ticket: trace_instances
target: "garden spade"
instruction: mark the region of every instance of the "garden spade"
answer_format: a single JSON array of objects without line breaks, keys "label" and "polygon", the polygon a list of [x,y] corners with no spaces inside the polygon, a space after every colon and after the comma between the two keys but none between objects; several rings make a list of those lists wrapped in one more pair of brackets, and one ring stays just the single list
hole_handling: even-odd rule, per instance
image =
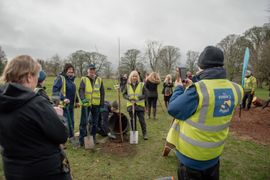
[{"label": "garden spade", "polygon": [[94,149],[95,145],[93,136],[90,133],[92,129],[92,119],[91,114],[90,112],[88,116],[88,113],[88,111],[87,107],[85,107],[86,109],[86,115],[87,113],[88,117],[87,120],[88,120],[87,123],[87,136],[84,137],[84,143],[85,149]]},{"label": "garden spade", "polygon": [[130,132],[130,144],[138,144],[138,132],[136,127],[136,123],[135,110],[135,103],[132,103],[132,126],[133,124],[132,129]]}]

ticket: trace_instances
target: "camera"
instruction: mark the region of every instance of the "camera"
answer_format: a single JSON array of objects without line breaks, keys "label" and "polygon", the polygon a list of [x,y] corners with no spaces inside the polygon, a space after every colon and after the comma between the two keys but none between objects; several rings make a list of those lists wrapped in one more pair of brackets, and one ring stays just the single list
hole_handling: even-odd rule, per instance
[{"label": "camera", "polygon": [[186,83],[186,78],[187,68],[185,67],[178,67],[178,69],[179,75],[183,83]]}]

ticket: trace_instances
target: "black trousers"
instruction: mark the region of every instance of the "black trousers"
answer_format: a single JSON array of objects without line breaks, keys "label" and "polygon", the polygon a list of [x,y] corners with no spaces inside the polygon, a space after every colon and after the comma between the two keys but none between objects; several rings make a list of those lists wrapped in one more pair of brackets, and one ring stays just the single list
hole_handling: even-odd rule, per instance
[{"label": "black trousers", "polygon": [[[137,124],[136,122],[137,117],[138,117],[141,127],[143,135],[145,135],[147,133],[145,120],[144,117],[144,111],[135,111],[135,115],[134,118],[132,112],[129,112],[129,113],[131,120],[131,128],[134,132],[134,129],[136,132],[137,128]],[[135,127],[133,127],[133,125],[134,123],[135,125]],[[135,119],[135,121],[133,124],[133,122]]]},{"label": "black trousers", "polygon": [[178,173],[177,171],[178,176],[178,180],[219,180],[219,162],[215,165],[212,167],[202,171],[193,169],[185,166],[185,165],[179,162],[178,169]]},{"label": "black trousers", "polygon": [[242,108],[245,109],[246,107],[246,102],[248,99],[247,105],[247,109],[250,109],[252,101],[254,95],[252,94],[251,94],[250,90],[249,92],[245,92],[244,95],[242,102]]}]

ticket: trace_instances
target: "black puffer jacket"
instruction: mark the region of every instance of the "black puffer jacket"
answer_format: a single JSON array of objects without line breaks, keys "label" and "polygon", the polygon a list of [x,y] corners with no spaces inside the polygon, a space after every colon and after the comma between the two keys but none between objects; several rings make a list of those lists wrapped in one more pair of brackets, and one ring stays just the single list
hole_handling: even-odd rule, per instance
[{"label": "black puffer jacket", "polygon": [[0,144],[3,148],[2,152],[4,171],[7,177],[12,177],[18,179],[24,179],[36,177],[36,179],[46,178],[46,176],[62,173],[62,164],[63,156],[59,147],[59,144],[66,142],[68,135],[67,130],[59,118],[49,101],[43,97],[36,94],[29,89],[19,84],[13,83],[9,83],[0,87]]}]

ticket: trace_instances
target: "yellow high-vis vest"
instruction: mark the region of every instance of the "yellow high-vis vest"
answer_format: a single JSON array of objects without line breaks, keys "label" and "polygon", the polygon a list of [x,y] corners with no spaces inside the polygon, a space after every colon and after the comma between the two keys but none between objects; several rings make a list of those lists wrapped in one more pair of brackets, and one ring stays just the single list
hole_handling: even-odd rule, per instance
[{"label": "yellow high-vis vest", "polygon": [[257,84],[256,83],[256,78],[253,76],[249,76],[251,77],[245,78],[244,85],[244,90],[245,92],[252,91],[254,92],[256,88]]},{"label": "yellow high-vis vest", "polygon": [[[138,97],[142,95],[143,91],[144,82],[143,84],[143,82],[139,82],[135,90],[135,92],[133,89],[131,85],[129,84],[127,84],[127,92],[129,99],[134,99],[136,101],[136,105],[143,107],[145,107],[145,105],[144,100],[139,100],[139,98]],[[129,101],[127,101],[127,107],[132,106],[132,103]]]},{"label": "yellow high-vis vest", "polygon": [[96,78],[94,83],[94,87],[93,88],[90,80],[88,77],[82,77],[81,82],[82,80],[85,84],[85,98],[89,100],[89,103],[87,104],[83,104],[84,106],[99,105],[100,105],[100,90],[102,81],[103,80],[99,77]]},{"label": "yellow high-vis vest", "polygon": [[[61,90],[60,91],[65,98],[66,96],[66,80],[64,76],[62,75],[60,75],[60,76],[62,83]],[[65,105],[64,101],[60,101],[59,104],[63,109],[65,106]]]},{"label": "yellow high-vis vest", "polygon": [[[224,143],[228,135],[230,122],[235,108],[239,103],[240,105],[243,95],[243,88],[237,84],[224,79],[214,79],[210,80],[202,80],[194,84],[199,97],[198,107],[195,113],[191,117],[184,121],[180,120],[175,120],[171,127],[167,137],[167,141],[175,146],[178,151],[189,158],[202,161],[213,159],[221,155],[224,147]],[[184,108],[183,106],[178,108]]]}]

